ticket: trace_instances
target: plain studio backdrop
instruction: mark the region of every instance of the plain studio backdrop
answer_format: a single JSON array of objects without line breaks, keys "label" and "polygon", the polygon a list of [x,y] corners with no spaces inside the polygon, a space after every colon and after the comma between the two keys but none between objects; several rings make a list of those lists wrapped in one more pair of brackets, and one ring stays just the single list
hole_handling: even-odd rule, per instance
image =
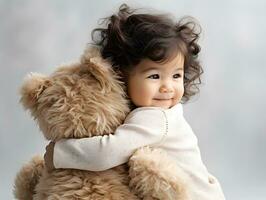
[{"label": "plain studio backdrop", "polygon": [[[203,82],[200,95],[196,96],[192,101],[184,106],[185,115],[198,138],[203,160],[211,173],[215,174],[220,181],[227,199],[232,200],[264,200],[266,196],[266,127],[265,122],[266,92],[265,88],[266,84],[266,22],[266,1],[260,0],[249,1],[247,0],[207,1],[189,0],[139,0],[137,1],[128,1],[128,5],[140,8],[144,8],[171,13],[178,18],[185,15],[189,15],[197,18],[203,29],[202,36],[200,40],[202,51],[200,58],[204,68]],[[85,46],[90,40],[90,31],[97,26],[98,19],[107,16],[117,11],[120,4],[125,1],[113,0],[82,1],[54,0],[39,1],[33,0],[22,1],[18,0],[1,0],[0,5],[0,150],[1,161],[0,180],[0,199],[13,199],[12,190],[15,176],[18,170],[35,154],[43,154],[47,143],[33,120],[28,113],[24,111],[19,103],[18,89],[27,73],[34,72],[48,74],[54,71],[59,64],[72,62],[78,60]]]}]

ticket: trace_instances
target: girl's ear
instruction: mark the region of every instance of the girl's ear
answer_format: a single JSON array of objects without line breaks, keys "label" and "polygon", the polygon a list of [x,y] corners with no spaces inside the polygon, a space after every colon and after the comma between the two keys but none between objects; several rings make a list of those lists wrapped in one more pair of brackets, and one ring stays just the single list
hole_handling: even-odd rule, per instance
[{"label": "girl's ear", "polygon": [[26,78],[23,83],[21,88],[20,91],[21,96],[20,101],[24,107],[25,109],[29,109],[31,110],[36,108],[37,102],[40,95],[45,89],[51,85],[51,82],[48,77],[40,74],[34,73],[30,73]]}]

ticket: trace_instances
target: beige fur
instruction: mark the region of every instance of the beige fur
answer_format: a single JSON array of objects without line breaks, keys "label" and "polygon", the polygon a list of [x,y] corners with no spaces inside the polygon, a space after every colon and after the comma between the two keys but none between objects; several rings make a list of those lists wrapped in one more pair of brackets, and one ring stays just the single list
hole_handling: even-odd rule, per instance
[{"label": "beige fur", "polygon": [[21,169],[21,171],[16,178],[15,183],[16,189],[14,192],[15,196],[19,198],[20,199],[33,199],[33,196],[35,192],[34,190],[38,182],[44,168],[44,162],[41,156],[35,156],[32,160]]},{"label": "beige fur", "polygon": [[[122,123],[129,111],[128,104],[122,83],[118,81],[118,76],[112,70],[108,62],[101,58],[98,49],[94,48],[87,48],[79,63],[72,64],[68,66],[62,66],[50,76],[45,76],[38,74],[31,74],[25,81],[21,89],[21,102],[25,108],[29,110],[34,118],[37,122],[46,139],[56,141],[63,138],[80,138],[113,133],[118,126]],[[42,158],[38,157],[33,158],[30,162],[21,169],[16,178],[14,193],[16,198],[22,200],[67,199],[75,199],[79,200],[88,199],[113,199],[117,200],[124,199],[186,199],[185,195],[184,182],[182,181],[182,173],[177,170],[171,160],[160,151],[156,151],[146,147],[141,149],[134,154],[130,160],[129,167],[125,164],[102,172],[93,172],[78,170],[62,169],[54,170],[51,174],[46,171]]]},{"label": "beige fur", "polygon": [[153,149],[154,148],[145,147],[138,149],[130,159],[128,164],[130,165],[129,171],[129,175],[131,178],[130,183],[130,187],[134,189],[132,190],[139,195],[137,196],[144,198],[150,196],[150,195],[155,198],[158,199],[177,200],[182,199],[182,200],[189,199],[188,195],[186,192],[186,176],[182,170],[171,160],[165,152],[157,148]]}]

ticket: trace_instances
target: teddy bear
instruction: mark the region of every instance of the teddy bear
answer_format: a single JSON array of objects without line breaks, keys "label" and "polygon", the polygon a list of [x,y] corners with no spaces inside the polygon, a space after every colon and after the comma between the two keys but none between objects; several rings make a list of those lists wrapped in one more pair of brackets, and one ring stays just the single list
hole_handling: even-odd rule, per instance
[{"label": "teddy bear", "polygon": [[[90,46],[86,48],[83,54],[78,62],[60,66],[55,72],[48,76],[35,73],[31,73],[25,80],[21,88],[21,102],[25,109],[29,110],[32,116],[36,121],[45,138],[50,141],[57,141],[63,138],[81,138],[114,133],[116,128],[123,123],[123,121],[130,110],[124,85],[120,80],[118,74],[113,70],[109,61],[102,58],[100,52],[99,48]],[[183,200],[187,199],[185,182],[182,179],[182,171],[178,169],[172,160],[161,150],[157,148],[146,147],[142,147],[133,154],[127,163],[105,171],[97,172],[73,169],[56,169],[51,172],[47,171],[42,156],[35,156],[30,162],[23,166],[16,176],[14,190],[14,195],[18,200],[71,199],[75,199],[79,200],[88,199],[98,200],[99,199],[112,199],[116,200],[125,199],[131,200],[138,199],[168,199]]]}]

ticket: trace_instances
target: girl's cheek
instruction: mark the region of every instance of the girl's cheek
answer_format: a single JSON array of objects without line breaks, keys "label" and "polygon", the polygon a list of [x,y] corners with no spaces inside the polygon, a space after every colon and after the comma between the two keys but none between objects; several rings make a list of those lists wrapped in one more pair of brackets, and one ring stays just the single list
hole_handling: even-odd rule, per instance
[{"label": "girl's cheek", "polygon": [[184,85],[180,86],[179,93],[180,96],[182,97],[184,94],[184,86],[182,86]]},{"label": "girl's cheek", "polygon": [[178,96],[183,96],[184,92],[184,88],[183,84],[179,84],[176,88],[177,97]]}]

